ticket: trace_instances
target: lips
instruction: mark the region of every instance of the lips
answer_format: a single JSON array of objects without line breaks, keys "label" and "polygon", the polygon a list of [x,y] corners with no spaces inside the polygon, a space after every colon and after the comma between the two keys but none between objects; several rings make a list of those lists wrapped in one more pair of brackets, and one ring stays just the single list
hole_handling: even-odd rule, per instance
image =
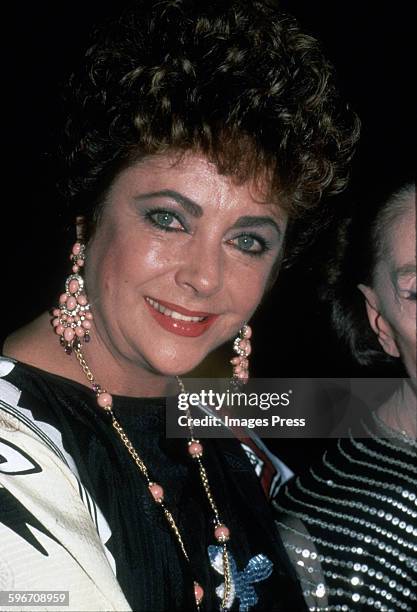
[{"label": "lips", "polygon": [[151,314],[160,326],[170,332],[181,336],[192,337],[197,337],[203,334],[214,322],[217,319],[218,315],[200,311],[192,311],[178,305],[168,302],[152,298],[147,296],[145,302]]}]

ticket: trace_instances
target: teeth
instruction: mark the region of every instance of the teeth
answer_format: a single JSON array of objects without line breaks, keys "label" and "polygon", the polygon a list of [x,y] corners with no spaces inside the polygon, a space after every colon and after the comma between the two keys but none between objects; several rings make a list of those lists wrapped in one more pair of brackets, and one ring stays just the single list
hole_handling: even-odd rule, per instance
[{"label": "teeth", "polygon": [[206,317],[192,317],[184,315],[175,311],[169,310],[171,309],[166,308],[154,300],[147,297],[146,299],[151,306],[166,316],[169,316],[174,319],[181,320],[189,322],[199,322],[203,321]]}]

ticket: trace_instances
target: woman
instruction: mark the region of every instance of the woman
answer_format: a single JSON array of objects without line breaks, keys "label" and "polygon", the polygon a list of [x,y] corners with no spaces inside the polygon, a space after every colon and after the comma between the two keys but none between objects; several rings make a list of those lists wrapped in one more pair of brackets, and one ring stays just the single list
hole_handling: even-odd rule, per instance
[{"label": "woman", "polygon": [[400,358],[408,375],[398,380],[396,388],[377,410],[367,415],[362,405],[362,420],[354,435],[350,433],[325,452],[321,462],[309,469],[308,474],[293,481],[281,493],[276,505],[282,514],[278,521],[282,537],[296,567],[310,610],[415,610],[417,604],[417,436],[416,321],[416,230],[415,183],[405,181],[381,201],[377,201],[376,215],[370,224],[369,211],[375,213],[372,200],[367,199],[367,208],[357,220],[356,229],[339,267],[334,293],[334,319],[341,338],[348,342],[360,364],[376,364],[385,355],[389,361]]},{"label": "woman", "polygon": [[236,440],[197,442],[190,431],[190,443],[165,438],[164,397],[184,389],[178,376],[191,370],[213,349],[237,335],[234,378],[247,380],[250,328],[246,325],[277,273],[286,242],[287,253],[308,235],[297,236],[294,219],[308,213],[308,230],[312,232],[321,194],[338,192],[346,181],[346,168],[357,133],[357,120],[336,98],[330,69],[314,40],[300,32],[296,23],[267,4],[240,0],[211,2],[207,7],[193,1],[142,1],[99,32],[87,53],[83,71],[71,80],[69,91],[70,112],[62,151],[67,177],[64,187],[78,237],[71,251],[70,273],[52,318],[46,313],[5,340],[1,365],[2,481],[1,559],[5,591],[36,589],[69,591],[69,607],[74,610],[140,610],[229,609],[300,610],[305,607],[275,532],[271,511],[245,454]]}]

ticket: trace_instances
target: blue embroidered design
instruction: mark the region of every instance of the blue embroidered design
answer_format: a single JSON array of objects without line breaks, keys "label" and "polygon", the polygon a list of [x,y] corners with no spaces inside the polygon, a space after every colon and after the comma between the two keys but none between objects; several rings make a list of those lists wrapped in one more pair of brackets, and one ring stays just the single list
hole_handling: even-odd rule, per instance
[{"label": "blue embroidered design", "polygon": [[[273,563],[263,554],[259,554],[251,558],[243,571],[239,571],[233,557],[229,551],[229,561],[230,565],[232,582],[230,595],[227,604],[228,610],[232,605],[236,596],[240,601],[239,612],[246,612],[258,602],[258,597],[253,584],[267,579],[271,574],[273,570]],[[219,574],[224,575],[222,550],[222,547],[212,545],[208,547],[208,554],[212,566]],[[224,590],[224,582],[216,590],[216,594],[222,599]]]}]

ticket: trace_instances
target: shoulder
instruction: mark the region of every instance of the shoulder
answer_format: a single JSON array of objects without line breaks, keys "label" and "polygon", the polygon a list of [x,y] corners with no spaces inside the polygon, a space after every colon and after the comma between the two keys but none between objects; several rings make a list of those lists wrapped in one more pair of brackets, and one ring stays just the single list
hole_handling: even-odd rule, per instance
[{"label": "shoulder", "polygon": [[0,409],[0,538],[2,545],[0,568],[3,578],[3,586],[12,590],[36,590],[55,590],[58,583],[62,589],[70,591],[72,609],[107,610],[130,610],[114,575],[114,560],[105,547],[105,542],[111,532],[102,514],[74,472],[66,457],[61,455],[59,446],[41,430],[36,431],[32,423]]},{"label": "shoulder", "polygon": [[47,373],[54,374],[79,382],[83,383],[84,379],[81,375],[75,360],[69,359],[60,346],[59,340],[53,330],[49,313],[45,312],[36,319],[11,334],[5,339],[2,351],[4,356],[12,359],[15,361],[32,366]]},{"label": "shoulder", "polygon": [[[42,377],[10,358],[0,357],[0,539],[4,545],[0,563],[5,562],[14,574],[15,588],[26,590],[29,584],[36,584],[37,589],[51,590],[65,568],[65,588],[71,590],[72,601],[80,597],[95,584],[108,585],[110,594],[116,603],[110,608],[93,594],[91,610],[125,610],[130,609],[114,579],[114,560],[106,547],[111,531],[100,509],[81,480],[76,461],[64,441],[63,427],[53,406],[54,398],[49,401],[45,395],[35,389],[36,381],[42,384]],[[6,551],[20,551],[9,555]]]},{"label": "shoulder", "polygon": [[10,334],[4,341],[2,351],[4,355],[18,361],[32,365],[41,369],[48,370],[48,365],[54,362],[59,355],[59,347],[50,324],[50,318],[47,311],[34,320]]},{"label": "shoulder", "polygon": [[40,457],[46,452],[52,454],[58,462],[62,462],[77,475],[74,461],[64,447],[60,425],[59,412],[54,403],[50,385],[43,384],[42,378],[33,371],[11,358],[0,356],[0,443],[3,447],[2,456],[5,452],[9,458],[8,470],[12,469],[12,462],[18,466],[34,462],[27,457]]},{"label": "shoulder", "polygon": [[7,336],[3,344],[2,352],[6,355],[17,360],[27,362],[36,358],[36,356],[43,348],[44,340],[42,330],[47,322],[47,313],[44,314],[22,327],[16,330]]}]

